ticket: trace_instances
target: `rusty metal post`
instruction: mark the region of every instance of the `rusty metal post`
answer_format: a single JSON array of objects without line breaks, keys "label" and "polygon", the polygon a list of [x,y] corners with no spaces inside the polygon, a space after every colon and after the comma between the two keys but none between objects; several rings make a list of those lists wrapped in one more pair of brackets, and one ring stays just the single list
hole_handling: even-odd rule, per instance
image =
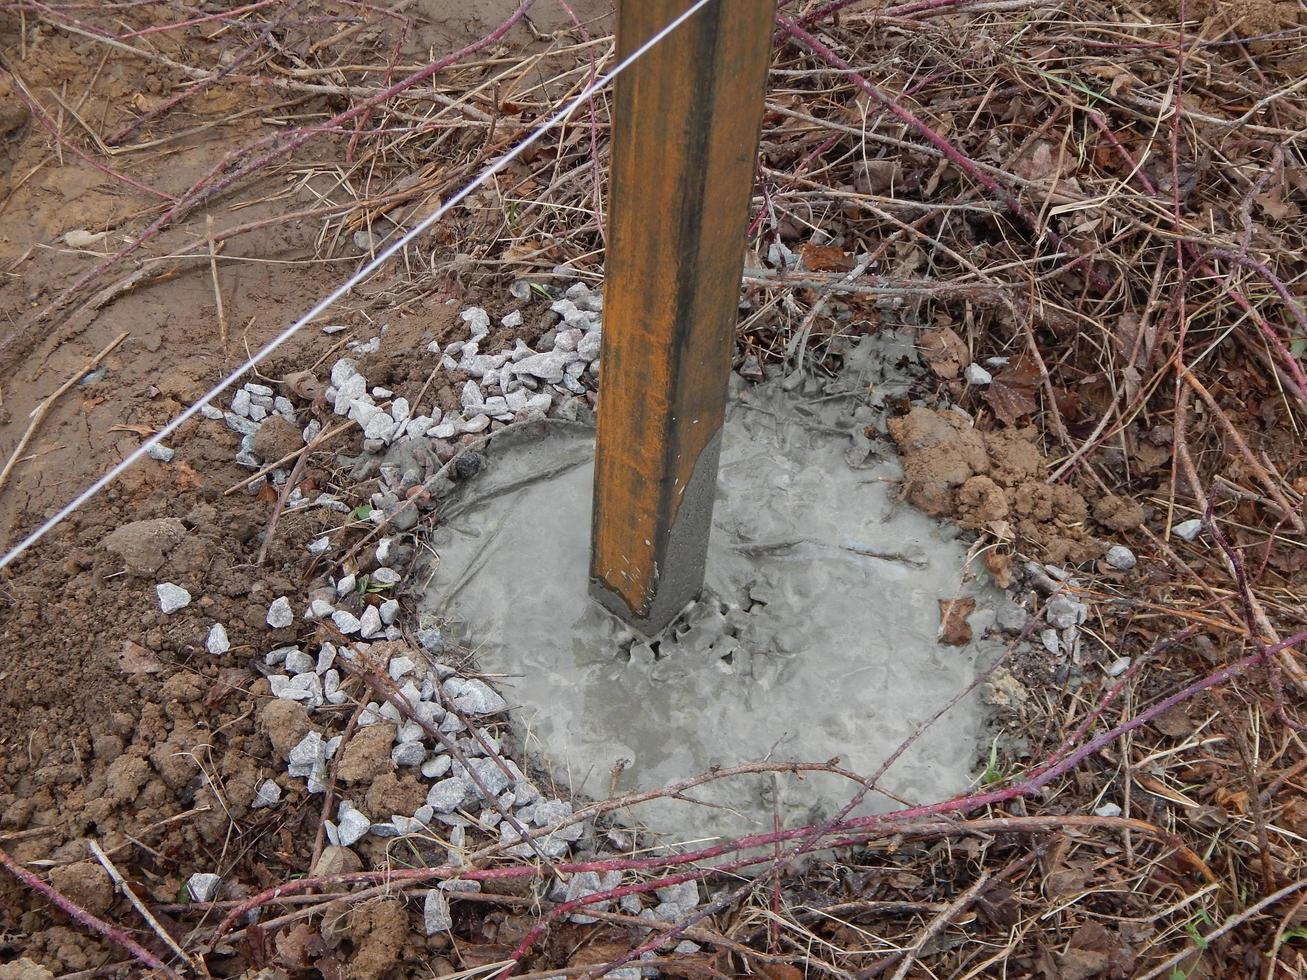
[{"label": "rusty metal post", "polygon": [[[606,606],[648,633],[663,628],[702,587],[738,304],[748,210],[754,175],[774,20],[774,0],[719,0],[702,8],[617,79],[614,98],[609,216],[591,561],[592,592]],[[619,0],[618,57],[624,56],[689,7],[690,0]]]}]

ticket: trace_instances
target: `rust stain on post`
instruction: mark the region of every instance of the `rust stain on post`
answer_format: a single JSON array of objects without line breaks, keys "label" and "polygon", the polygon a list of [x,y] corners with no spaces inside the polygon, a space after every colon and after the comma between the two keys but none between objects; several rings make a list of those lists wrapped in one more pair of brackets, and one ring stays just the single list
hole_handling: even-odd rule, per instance
[{"label": "rust stain on post", "polygon": [[[753,182],[774,16],[774,0],[718,0],[699,11],[619,77],[615,88],[609,220],[591,566],[593,592],[608,606],[649,631],[663,627],[701,588],[717,469],[717,454],[733,347],[748,208]],[[618,57],[626,55],[689,6],[689,0],[621,0],[618,13]]]}]

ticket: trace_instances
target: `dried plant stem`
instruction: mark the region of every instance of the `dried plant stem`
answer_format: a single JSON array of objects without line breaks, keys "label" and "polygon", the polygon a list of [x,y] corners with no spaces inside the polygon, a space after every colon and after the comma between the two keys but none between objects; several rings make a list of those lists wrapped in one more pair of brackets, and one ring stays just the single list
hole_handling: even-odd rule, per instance
[{"label": "dried plant stem", "polygon": [[40,894],[84,927],[123,949],[138,963],[160,972],[170,980],[182,980],[178,973],[133,940],[121,929],[103,920],[77,905],[43,881],[20,866],[4,851],[0,849],[0,864],[21,883]]}]

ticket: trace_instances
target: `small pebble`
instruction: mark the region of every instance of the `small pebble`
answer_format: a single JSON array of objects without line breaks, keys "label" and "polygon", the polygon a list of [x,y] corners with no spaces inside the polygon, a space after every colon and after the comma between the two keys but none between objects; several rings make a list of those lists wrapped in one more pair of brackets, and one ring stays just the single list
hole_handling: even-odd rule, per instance
[{"label": "small pebble", "polygon": [[196,873],[191,875],[187,882],[187,891],[192,901],[200,903],[208,903],[214,898],[221,880],[217,874],[207,873]]},{"label": "small pebble", "polygon": [[147,448],[146,453],[150,458],[164,463],[168,463],[172,461],[175,455],[174,449],[156,443]]},{"label": "small pebble", "polygon": [[1129,668],[1131,664],[1131,657],[1122,657],[1113,661],[1107,668],[1107,672],[1110,677],[1117,677],[1125,673]]},{"label": "small pebble", "polygon": [[306,618],[318,620],[331,616],[334,611],[334,606],[325,600],[320,598],[314,598],[310,604]]},{"label": "small pebble", "polygon": [[966,367],[964,373],[964,377],[968,384],[979,386],[991,385],[993,378],[991,373],[978,364],[973,362]]},{"label": "small pebble", "polygon": [[382,603],[378,610],[381,622],[386,625],[390,625],[394,623],[398,616],[400,611],[400,605],[397,600],[391,599]]},{"label": "small pebble", "polygon": [[338,846],[347,847],[351,846],[363,837],[371,827],[371,822],[367,816],[360,811],[348,801],[342,801],[338,809],[336,826],[337,830]]},{"label": "small pebble", "polygon": [[428,779],[438,779],[446,775],[452,767],[452,758],[447,755],[437,755],[431,757],[421,764],[421,774]]},{"label": "small pebble", "polygon": [[1085,604],[1077,602],[1064,595],[1057,595],[1050,599],[1045,608],[1045,619],[1050,625],[1060,629],[1068,629],[1084,622],[1088,614],[1088,608]]},{"label": "small pebble", "polygon": [[1094,814],[1100,817],[1119,817],[1122,813],[1122,808],[1114,802],[1108,802],[1095,809]]},{"label": "small pebble", "polygon": [[477,680],[468,680],[463,683],[461,691],[455,698],[455,707],[467,714],[492,714],[504,711],[507,707],[507,702],[484,682]]},{"label": "small pebble", "polygon": [[230,642],[225,627],[220,623],[214,623],[210,629],[206,641],[206,649],[209,654],[220,655],[230,651]]},{"label": "small pebble", "polygon": [[162,583],[155,586],[161,610],[164,614],[169,615],[189,605],[191,601],[191,594],[185,589],[172,583]]},{"label": "small pebble", "polygon": [[393,747],[391,755],[392,762],[397,766],[420,766],[426,757],[426,749],[420,741],[403,741]]},{"label": "small pebble", "polygon": [[360,634],[365,640],[373,637],[382,630],[382,622],[376,607],[368,606],[358,620]]},{"label": "small pebble", "polygon": [[1122,545],[1114,545],[1108,551],[1105,558],[1107,565],[1115,570],[1126,571],[1131,570],[1136,566],[1137,560],[1135,555],[1129,548]]},{"label": "small pebble", "polygon": [[333,623],[342,634],[349,635],[360,632],[361,624],[360,620],[347,610],[338,610],[331,615]]},{"label": "small pebble", "polygon": [[431,936],[441,932],[446,932],[452,929],[453,923],[448,900],[445,893],[436,888],[427,890],[424,902],[423,915],[424,931],[426,935]]},{"label": "small pebble", "polygon": [[1199,519],[1191,519],[1179,523],[1173,526],[1171,530],[1174,535],[1186,541],[1192,541],[1198,536],[1202,529],[1202,521]]},{"label": "small pebble", "polygon": [[330,547],[330,537],[324,536],[307,545],[307,550],[314,555],[320,555],[325,553]]},{"label": "small pebble", "polygon": [[338,581],[336,585],[336,592],[339,597],[343,597],[354,591],[357,583],[356,575],[351,573],[345,576]]},{"label": "small pebble", "polygon": [[280,801],[282,792],[280,786],[274,781],[270,779],[264,781],[259,787],[255,797],[251,804],[252,810],[272,806]]},{"label": "small pebble", "polygon": [[276,599],[270,604],[266,619],[267,625],[274,629],[292,626],[294,619],[293,612],[288,598],[283,596]]}]

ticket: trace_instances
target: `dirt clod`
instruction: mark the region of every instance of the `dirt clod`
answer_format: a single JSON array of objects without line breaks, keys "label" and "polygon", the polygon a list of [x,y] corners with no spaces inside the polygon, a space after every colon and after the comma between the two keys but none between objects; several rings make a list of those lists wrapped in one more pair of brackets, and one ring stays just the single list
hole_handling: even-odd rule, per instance
[{"label": "dirt clod", "polygon": [[186,527],[181,520],[174,518],[162,518],[130,522],[116,529],[103,542],[104,548],[121,558],[129,574],[144,577],[154,577],[167,561],[169,556],[187,535]]},{"label": "dirt clod", "polygon": [[50,883],[59,892],[76,904],[97,915],[103,915],[113,905],[115,898],[114,885],[103,867],[93,859],[53,868],[50,874]]},{"label": "dirt clod", "polygon": [[365,802],[365,811],[382,818],[395,814],[408,815],[417,810],[425,801],[429,787],[411,776],[400,776],[391,770],[377,775],[368,791]]},{"label": "dirt clod", "polygon": [[356,952],[350,964],[348,975],[353,980],[378,980],[400,962],[404,944],[411,931],[406,910],[402,902],[396,899],[382,898],[356,907],[349,915],[348,933],[354,944]]},{"label": "dirt clod", "polygon": [[[1070,486],[1044,483],[1047,465],[1031,428],[981,432],[959,414],[914,407],[907,415],[888,421],[889,431],[903,458],[905,495],[910,502],[932,516],[954,518],[966,526],[991,529],[1001,538],[1015,538],[1018,545],[1044,560],[1060,564],[1087,562],[1102,555],[1105,547],[1087,527],[1088,507],[1083,497]],[[1119,509],[1104,512],[1115,519]]]},{"label": "dirt clod", "polygon": [[283,699],[270,699],[259,709],[259,728],[269,740],[278,757],[285,760],[291,751],[308,733],[313,727],[304,706],[300,703]]},{"label": "dirt clod", "polygon": [[0,965],[0,980],[53,980],[54,975],[52,971],[47,968],[36,963],[30,959],[24,957],[10,963]]},{"label": "dirt clod", "polygon": [[365,727],[355,732],[342,751],[337,768],[337,777],[347,784],[366,782],[394,768],[390,756],[396,733],[393,724],[380,723]]},{"label": "dirt clod", "polygon": [[278,415],[271,415],[263,421],[254,437],[254,451],[266,464],[279,460],[303,447],[301,432],[295,425]]}]

